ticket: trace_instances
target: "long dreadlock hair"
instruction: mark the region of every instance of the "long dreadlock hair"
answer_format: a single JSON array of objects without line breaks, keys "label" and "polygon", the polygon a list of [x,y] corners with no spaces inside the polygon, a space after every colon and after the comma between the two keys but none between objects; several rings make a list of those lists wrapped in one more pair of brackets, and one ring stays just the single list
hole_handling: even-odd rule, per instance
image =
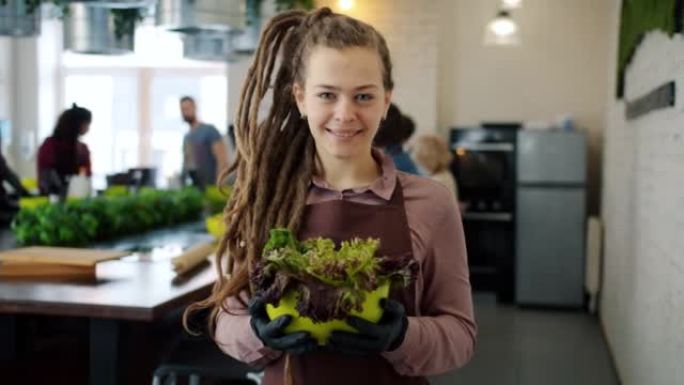
[{"label": "long dreadlock hair", "polygon": [[[306,121],[300,114],[293,93],[293,84],[305,85],[307,60],[313,49],[318,45],[338,49],[361,47],[377,50],[383,66],[383,85],[387,91],[393,88],[391,59],[385,40],[372,26],[347,16],[334,13],[327,7],[309,12],[296,10],[280,13],[271,20],[262,31],[257,51],[242,88],[240,101],[236,116],[235,131],[237,154],[236,161],[222,173],[220,181],[236,170],[237,174],[231,198],[224,209],[225,233],[221,239],[216,253],[217,281],[210,296],[204,300],[189,306],[184,315],[184,324],[187,330],[189,313],[210,309],[208,332],[213,338],[218,314],[222,310],[229,312],[224,303],[227,298],[236,297],[245,306],[240,293],[247,290],[250,296],[254,293],[248,281],[253,264],[260,259],[263,246],[266,242],[271,228],[284,227],[296,233],[300,227],[310,181],[314,171],[315,146]],[[258,122],[259,108],[271,84],[273,91],[272,105],[265,120]],[[272,76],[278,60],[279,64],[274,80]]]}]

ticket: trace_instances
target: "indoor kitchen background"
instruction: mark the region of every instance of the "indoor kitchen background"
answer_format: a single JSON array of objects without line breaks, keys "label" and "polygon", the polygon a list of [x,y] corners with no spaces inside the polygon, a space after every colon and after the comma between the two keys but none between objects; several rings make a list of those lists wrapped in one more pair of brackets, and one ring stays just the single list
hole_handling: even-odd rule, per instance
[{"label": "indoor kitchen background", "polygon": [[[684,383],[684,210],[684,108],[681,89],[684,82],[683,0],[327,0],[313,2],[367,21],[385,35],[392,54],[396,88],[393,101],[416,122],[417,134],[439,133],[455,153],[451,169],[459,184],[479,332],[475,356],[465,368],[431,378],[433,384],[588,384],[667,385]],[[83,139],[93,152],[92,188],[107,190],[107,176],[133,169],[154,170],[154,177],[146,183],[163,189],[174,185],[181,166],[181,143],[188,126],[181,120],[177,101],[185,94],[197,98],[200,119],[213,124],[227,137],[259,28],[275,11],[308,1],[184,0],[58,1],[24,12],[38,0],[0,0],[0,130],[2,153],[22,179],[36,178],[37,147],[51,134],[58,113],[75,102],[94,111],[91,130]],[[164,256],[146,274],[167,291],[146,303],[121,301],[107,306],[125,308],[127,312],[97,311],[89,303],[104,294],[87,291],[70,301],[59,299],[60,285],[0,280],[0,338],[10,342],[0,347],[0,383],[151,383],[155,369],[160,380],[172,373],[202,375],[207,383],[231,383],[208,375],[212,364],[235,369],[223,375],[258,380],[258,375],[194,345],[185,356],[167,344],[180,333],[177,310],[212,283],[211,268],[189,276],[175,276]],[[148,243],[153,247],[182,238],[180,248],[206,240],[202,226],[186,225],[114,246]],[[135,33],[117,39],[111,9],[134,8]],[[28,305],[19,299],[30,285],[37,287],[38,302]],[[9,230],[3,229],[2,240],[12,238]],[[135,340],[149,340],[141,350]]]}]

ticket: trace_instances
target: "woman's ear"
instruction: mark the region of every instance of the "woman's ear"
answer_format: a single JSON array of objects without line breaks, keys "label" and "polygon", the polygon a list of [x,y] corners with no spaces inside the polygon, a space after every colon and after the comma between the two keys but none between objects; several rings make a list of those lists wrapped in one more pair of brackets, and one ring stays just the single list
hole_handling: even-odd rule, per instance
[{"label": "woman's ear", "polygon": [[305,116],[306,114],[304,99],[305,99],[305,94],[304,87],[298,83],[296,81],[293,86],[293,95],[295,99],[298,108],[301,116]]},{"label": "woman's ear", "polygon": [[384,108],[383,119],[384,120],[387,118],[388,110],[390,106],[391,102],[392,91],[386,91],[384,95],[384,101],[383,99],[384,104]]}]

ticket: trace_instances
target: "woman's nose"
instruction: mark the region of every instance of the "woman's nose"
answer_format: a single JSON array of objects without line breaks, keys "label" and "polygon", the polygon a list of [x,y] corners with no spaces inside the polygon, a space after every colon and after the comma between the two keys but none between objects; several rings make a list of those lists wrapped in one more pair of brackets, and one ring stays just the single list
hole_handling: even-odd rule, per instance
[{"label": "woman's nose", "polygon": [[356,116],[356,107],[353,102],[345,98],[341,98],[337,105],[335,109],[335,116],[336,120],[343,122],[348,122],[354,120]]}]

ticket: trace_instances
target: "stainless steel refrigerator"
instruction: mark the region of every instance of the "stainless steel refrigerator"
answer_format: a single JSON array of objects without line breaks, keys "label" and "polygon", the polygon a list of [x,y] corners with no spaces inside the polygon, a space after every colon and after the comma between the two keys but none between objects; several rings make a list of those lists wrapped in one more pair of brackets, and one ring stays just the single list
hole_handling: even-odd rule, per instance
[{"label": "stainless steel refrigerator", "polygon": [[577,132],[545,131],[519,131],[517,141],[516,238],[516,303],[523,305],[578,307],[583,305],[584,295],[583,289],[585,256],[586,180],[586,165],[587,149],[585,133]]}]

